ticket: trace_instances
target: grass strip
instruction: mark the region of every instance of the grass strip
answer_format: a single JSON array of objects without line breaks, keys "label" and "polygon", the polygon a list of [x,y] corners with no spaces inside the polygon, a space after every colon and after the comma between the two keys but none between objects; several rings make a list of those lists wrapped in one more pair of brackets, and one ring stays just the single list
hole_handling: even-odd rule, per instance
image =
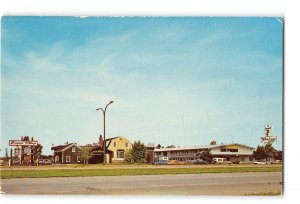
[{"label": "grass strip", "polygon": [[1,179],[22,178],[37,178],[60,177],[76,177],[99,176],[112,176],[135,175],[153,175],[176,174],[190,174],[213,173],[235,173],[258,172],[281,172],[283,167],[237,167],[231,168],[223,167],[225,168],[220,167],[216,168],[210,167],[208,168],[143,168],[109,169],[58,169],[36,170],[11,170],[1,171]]},{"label": "grass strip", "polygon": [[271,192],[267,192],[255,193],[245,194],[245,196],[282,196],[282,193],[278,191],[273,192],[275,191],[269,191]]}]

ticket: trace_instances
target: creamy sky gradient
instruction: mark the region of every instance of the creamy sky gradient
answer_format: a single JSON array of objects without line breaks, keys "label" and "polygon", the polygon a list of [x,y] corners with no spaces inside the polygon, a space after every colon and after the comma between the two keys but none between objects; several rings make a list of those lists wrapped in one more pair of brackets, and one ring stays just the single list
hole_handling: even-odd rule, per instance
[{"label": "creamy sky gradient", "polygon": [[107,137],[124,136],[132,141],[140,140],[146,144],[150,142],[163,145],[190,146],[208,144],[212,140],[225,143],[235,142],[256,147],[260,142],[260,138],[264,132],[263,128],[265,124],[273,124],[275,135],[280,137],[275,147],[282,150],[282,18],[208,18],[202,17],[172,18],[110,18],[106,17],[92,18],[58,17],[2,17],[1,115],[1,149],[6,149],[9,139],[18,139],[23,135],[34,136],[44,147],[44,154],[50,154],[51,144],[62,144],[67,141],[82,144],[97,142],[99,134],[103,132],[101,112],[96,112],[97,107],[103,107],[111,100],[115,101],[107,110]]}]

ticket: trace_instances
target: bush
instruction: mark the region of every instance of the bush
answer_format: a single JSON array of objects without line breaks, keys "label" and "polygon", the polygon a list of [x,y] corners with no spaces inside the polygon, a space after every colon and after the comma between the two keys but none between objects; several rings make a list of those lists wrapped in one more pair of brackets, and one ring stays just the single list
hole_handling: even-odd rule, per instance
[{"label": "bush", "polygon": [[132,148],[129,149],[128,148],[125,152],[125,156],[124,161],[126,163],[132,163],[133,162],[132,157]]},{"label": "bush", "polygon": [[132,147],[131,152],[132,161],[135,163],[142,163],[146,162],[146,146],[144,144],[139,141],[135,141]]}]

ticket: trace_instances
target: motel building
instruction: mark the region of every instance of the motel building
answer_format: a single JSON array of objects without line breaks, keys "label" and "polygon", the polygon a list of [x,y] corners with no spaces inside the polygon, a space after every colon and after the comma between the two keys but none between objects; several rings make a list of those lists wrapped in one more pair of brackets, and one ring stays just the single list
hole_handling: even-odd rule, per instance
[{"label": "motel building", "polygon": [[162,157],[168,157],[169,160],[183,161],[194,160],[199,159],[199,153],[205,150],[209,150],[214,158],[225,158],[233,163],[239,162],[242,163],[250,163],[254,161],[253,154],[255,148],[248,146],[235,143],[230,144],[209,145],[189,147],[167,148],[159,148],[161,149],[155,148],[154,151],[154,160],[157,161]]}]

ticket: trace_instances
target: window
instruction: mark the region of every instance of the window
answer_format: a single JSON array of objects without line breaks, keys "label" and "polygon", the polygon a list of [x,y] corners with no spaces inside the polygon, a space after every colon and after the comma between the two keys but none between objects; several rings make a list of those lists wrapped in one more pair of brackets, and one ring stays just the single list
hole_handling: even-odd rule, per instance
[{"label": "window", "polygon": [[72,147],[72,152],[76,152],[76,148],[74,147]]},{"label": "window", "polygon": [[55,163],[59,162],[59,156],[55,156]]},{"label": "window", "polygon": [[116,147],[116,142],[114,142],[114,147]]},{"label": "window", "polygon": [[117,151],[117,158],[124,158],[124,151]]},{"label": "window", "polygon": [[128,147],[128,143],[126,141],[125,146],[126,147]]},{"label": "window", "polygon": [[82,162],[80,160],[80,156],[77,156],[77,162]]},{"label": "window", "polygon": [[66,156],[66,163],[70,163],[71,159],[70,156]]},{"label": "window", "polygon": [[221,152],[238,152],[238,149],[229,149],[223,148],[222,147]]}]

